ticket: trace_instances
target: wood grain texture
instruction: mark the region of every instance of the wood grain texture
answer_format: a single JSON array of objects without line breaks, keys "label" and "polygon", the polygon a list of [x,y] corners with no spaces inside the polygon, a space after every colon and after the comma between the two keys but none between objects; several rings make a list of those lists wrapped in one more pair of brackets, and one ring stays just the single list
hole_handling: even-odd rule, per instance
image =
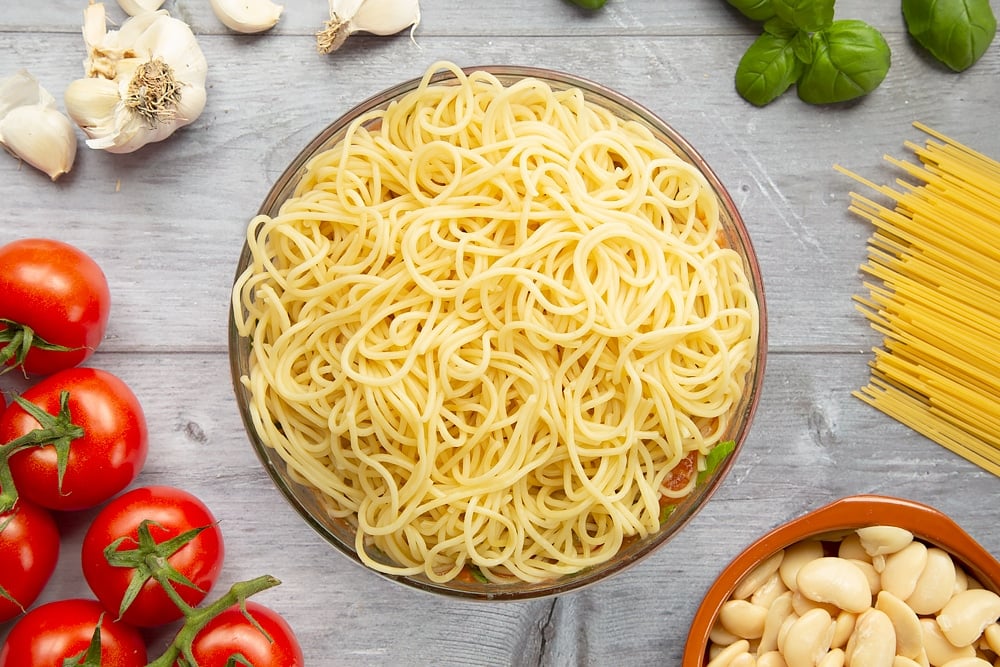
[{"label": "wood grain texture", "polygon": [[[740,57],[759,29],[719,0],[610,0],[605,11],[587,14],[560,0],[423,2],[423,20],[413,37],[353,37],[340,53],[317,55],[311,36],[325,15],[325,1],[288,0],[285,18],[273,32],[253,37],[230,35],[212,16],[207,0],[168,0],[164,8],[193,25],[210,65],[208,106],[199,120],[167,141],[121,157],[90,150],[82,144],[74,171],[57,183],[6,155],[0,156],[0,244],[23,236],[52,236],[78,245],[96,258],[109,276],[114,302],[107,340],[91,363],[120,375],[140,395],[152,433],[150,459],[138,483],[179,485],[201,496],[220,519],[229,549],[220,587],[267,572],[284,582],[258,599],[285,614],[303,642],[309,665],[678,665],[688,626],[701,596],[724,564],[758,536],[784,521],[845,495],[872,491],[926,502],[948,513],[995,555],[1000,555],[995,505],[1000,481],[867,406],[849,394],[867,381],[867,361],[878,339],[854,307],[870,226],[846,211],[853,181],[832,171],[836,163],[881,182],[896,177],[882,154],[905,157],[904,140],[924,141],[910,123],[918,119],[993,156],[1000,156],[1000,44],[965,74],[950,73],[918,52],[907,36],[896,1],[838,0],[837,18],[863,18],[882,30],[893,49],[893,67],[881,88],[859,102],[810,108],[790,93],[761,110],[744,103],[733,90],[732,77]],[[272,486],[247,442],[233,397],[227,354],[228,295],[247,222],[287,163],[323,127],[372,94],[415,75],[440,58],[466,65],[515,64],[549,67],[586,77],[634,98],[670,123],[697,148],[720,177],[741,210],[758,253],[766,287],[770,335],[766,377],[754,427],[730,475],[712,500],[674,540],[618,577],[558,599],[498,604],[456,602],[403,588],[355,566],[312,533]],[[68,82],[82,74],[81,0],[47,0],[8,5],[0,17],[0,77],[26,66],[58,99]],[[60,516],[65,541],[59,568],[42,600],[86,594],[77,553],[91,512]],[[0,387],[11,391],[21,385],[4,375]],[[168,628],[152,637],[155,648],[168,637]]]}]

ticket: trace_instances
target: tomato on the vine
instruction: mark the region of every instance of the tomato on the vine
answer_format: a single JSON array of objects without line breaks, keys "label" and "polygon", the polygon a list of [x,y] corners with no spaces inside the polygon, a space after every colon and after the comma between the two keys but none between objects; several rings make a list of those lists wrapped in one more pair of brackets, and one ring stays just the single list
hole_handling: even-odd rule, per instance
[{"label": "tomato on the vine", "polygon": [[[134,489],[112,500],[98,513],[85,534],[82,547],[82,569],[88,585],[109,612],[136,626],[153,627],[179,619],[184,614],[147,569],[143,571],[148,540],[143,540],[143,530],[155,545],[156,553],[165,558],[168,565],[193,585],[176,582],[169,583],[188,606],[196,606],[205,598],[217,579],[223,565],[224,549],[222,534],[212,513],[197,497],[183,490],[167,486],[151,486]],[[135,596],[123,613],[121,608],[133,578],[137,577]],[[174,538],[198,529],[202,529],[183,545],[175,545]]]},{"label": "tomato on the vine", "polygon": [[[78,510],[96,506],[123,490],[137,477],[145,462],[148,451],[148,430],[146,420],[138,399],[125,382],[107,371],[83,367],[63,370],[42,380],[25,391],[20,397],[53,415],[59,414],[62,392],[69,392],[68,405],[72,422],[83,429],[85,435],[70,442],[66,467],[60,484],[58,449],[52,445],[31,448],[11,455],[9,463],[18,494],[46,508],[57,510]],[[38,420],[14,401],[0,416],[0,443],[7,444],[40,426]]]},{"label": "tomato on the vine", "polygon": [[13,626],[0,650],[0,667],[36,667],[40,665],[62,666],[66,659],[84,657],[91,643],[95,628],[100,624],[100,664],[124,667],[141,667],[147,664],[147,652],[144,641],[138,630],[124,623],[116,621],[97,601],[85,599],[68,599],[47,603],[32,609]]},{"label": "tomato on the vine", "polygon": [[241,655],[249,664],[273,667],[300,667],[305,663],[301,647],[292,629],[284,618],[269,608],[252,601],[246,601],[246,610],[261,628],[256,628],[243,613],[238,605],[229,608],[208,622],[193,640],[192,653],[200,667],[225,667],[232,656]]},{"label": "tomato on the vine", "polygon": [[0,513],[0,622],[4,622],[17,616],[34,603],[49,580],[57,564],[60,548],[60,537],[56,523],[48,511],[24,499],[19,499],[11,511]]},{"label": "tomato on the vine", "polygon": [[43,375],[79,365],[93,354],[104,337],[110,312],[110,292],[105,275],[97,263],[83,251],[64,242],[48,239],[22,239],[0,246],[0,368],[18,365],[28,374]]}]

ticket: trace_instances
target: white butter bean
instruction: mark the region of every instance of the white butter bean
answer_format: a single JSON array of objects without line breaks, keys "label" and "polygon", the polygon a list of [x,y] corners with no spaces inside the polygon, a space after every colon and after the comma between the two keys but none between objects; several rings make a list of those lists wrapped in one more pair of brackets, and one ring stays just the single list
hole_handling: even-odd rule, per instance
[{"label": "white butter bean", "polygon": [[762,636],[768,608],[753,604],[747,600],[735,599],[728,601],[722,605],[719,615],[719,620],[725,630],[740,638],[749,639],[756,639]]},{"label": "white butter bean", "polygon": [[853,560],[862,560],[871,563],[872,557],[867,552],[861,542],[860,536],[855,532],[845,537],[840,543],[837,555],[842,558]]},{"label": "white butter bean", "polygon": [[818,663],[829,650],[834,631],[834,625],[833,620],[825,610],[818,608],[810,611],[795,621],[789,628],[779,649],[789,667],[815,667]]},{"label": "white butter bean", "polygon": [[881,591],[877,596],[875,608],[885,613],[891,622],[895,632],[896,640],[895,654],[915,660],[920,655],[923,647],[922,632],[917,614],[903,601],[888,591]]},{"label": "white butter bean", "polygon": [[984,630],[983,636],[987,644],[992,651],[1000,656],[1000,623],[993,623]]},{"label": "white butter bean", "polygon": [[721,649],[710,661],[706,667],[730,667],[731,663],[736,657],[749,651],[749,642],[746,640],[741,640]]},{"label": "white butter bean", "polygon": [[817,665],[817,667],[844,667],[846,659],[845,653],[841,648],[837,648],[830,651],[821,659]]},{"label": "white butter bean", "polygon": [[779,573],[775,572],[759,587],[750,595],[750,600],[753,604],[768,607],[772,604],[776,598],[789,590],[781,578]]},{"label": "white butter bean", "polygon": [[853,667],[890,667],[895,656],[896,640],[894,629],[890,620],[884,612],[874,608],[866,611],[858,617],[855,630],[850,639],[846,648],[847,662]]},{"label": "white butter bean", "polygon": [[856,566],[847,560],[835,557],[822,557],[804,564],[799,570],[797,577],[797,586],[802,595],[814,601],[834,604],[842,610],[859,613],[869,608],[872,602],[872,594],[866,575]]},{"label": "white butter bean", "polygon": [[956,577],[955,588],[953,595],[957,594],[969,589],[969,578],[966,572],[960,567],[956,566]]},{"label": "white butter bean", "polygon": [[921,667],[920,663],[919,663],[911,659],[898,655],[893,658],[892,667]]},{"label": "white butter bean", "polygon": [[777,644],[778,650],[783,652],[782,648],[789,633],[790,629],[800,617],[793,612],[787,617],[783,621],[777,633]]},{"label": "white butter bean", "polygon": [[810,599],[804,596],[800,590],[792,594],[792,607],[794,612],[800,616],[813,609],[818,608],[824,608],[832,617],[837,615],[841,611],[837,605]]},{"label": "white butter bean", "polygon": [[881,587],[902,600],[907,599],[914,591],[918,580],[923,571],[927,561],[927,546],[920,541],[912,541],[909,545],[898,551],[885,556],[885,565],[881,574]]},{"label": "white butter bean", "polygon": [[777,598],[768,609],[763,632],[758,647],[758,655],[777,650],[778,646],[778,635],[784,623],[792,614],[792,592],[788,591]]},{"label": "white butter bean", "polygon": [[860,569],[867,577],[872,595],[875,595],[882,590],[881,575],[875,568],[871,561],[867,560],[851,559],[846,559]]},{"label": "white butter bean", "polygon": [[958,647],[947,640],[936,620],[932,618],[920,618],[924,649],[929,662],[934,667],[941,667],[947,662],[956,658],[974,656],[976,650],[970,645]]},{"label": "white butter bean", "polygon": [[804,540],[786,548],[784,558],[778,570],[780,576],[786,587],[793,591],[797,591],[797,575],[800,568],[806,563],[819,558],[823,556],[823,547],[821,542],[814,540]]},{"label": "white butter bean", "polygon": [[946,663],[941,667],[993,667],[991,663],[979,657],[966,657],[964,658],[957,658]]},{"label": "white butter bean", "polygon": [[740,581],[734,590],[731,597],[737,599],[746,599],[766,581],[773,574],[777,572],[786,552],[782,550],[777,552],[758,565]]},{"label": "white butter bean", "polygon": [[756,667],[756,659],[752,653],[747,652],[736,656],[729,664],[729,667]]},{"label": "white butter bean", "polygon": [[831,648],[841,648],[845,647],[850,637],[853,633],[858,615],[851,612],[841,611],[837,616],[835,620],[835,630],[834,637],[831,644]]},{"label": "white butter bean", "polygon": [[986,628],[1000,618],[1000,595],[985,589],[969,589],[952,597],[937,615],[937,622],[944,635],[953,645],[960,646],[976,642]]},{"label": "white butter bean", "polygon": [[709,634],[709,639],[712,643],[724,646],[728,646],[742,638],[732,633],[725,628],[722,623],[717,620],[713,626]]},{"label": "white butter bean", "polygon": [[911,532],[895,526],[872,526],[859,529],[856,531],[860,539],[861,544],[870,557],[882,556],[897,552],[913,541],[913,536]]},{"label": "white butter bean", "polygon": [[775,650],[771,650],[758,656],[757,661],[757,667],[787,667],[787,665],[779,651]]},{"label": "white butter bean", "polygon": [[927,550],[926,563],[912,593],[904,600],[917,614],[926,615],[937,613],[956,591],[956,568],[950,554],[941,549],[932,547]]}]

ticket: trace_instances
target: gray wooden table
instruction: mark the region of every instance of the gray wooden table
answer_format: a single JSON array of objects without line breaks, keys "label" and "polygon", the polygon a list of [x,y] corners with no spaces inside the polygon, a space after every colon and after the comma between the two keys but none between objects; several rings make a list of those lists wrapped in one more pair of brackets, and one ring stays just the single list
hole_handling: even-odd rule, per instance
[{"label": "gray wooden table", "polygon": [[[993,553],[1000,556],[999,480],[850,396],[868,379],[867,363],[879,339],[854,307],[870,226],[846,211],[853,182],[832,170],[835,162],[882,182],[894,175],[882,154],[905,156],[903,141],[924,139],[910,124],[915,119],[1000,158],[1000,42],[966,74],[951,74],[918,52],[906,34],[898,0],[839,0],[837,18],[862,18],[882,30],[894,53],[891,71],[880,89],[857,103],[825,108],[807,106],[790,93],[762,110],[746,104],[734,91],[732,73],[757,29],[719,0],[610,0],[603,12],[583,13],[563,0],[425,0],[416,39],[354,36],[339,53],[317,55],[312,34],[326,16],[324,0],[288,0],[280,26],[263,36],[236,36],[221,28],[205,0],[167,0],[164,8],[192,25],[209,62],[208,105],[198,121],[166,142],[116,157],[80,146],[76,167],[59,183],[0,154],[0,244],[26,236],[50,236],[78,245],[97,259],[109,277],[114,303],[107,339],[90,363],[118,374],[137,391],[151,428],[151,454],[137,484],[170,483],[199,495],[219,517],[229,548],[218,591],[235,581],[270,572],[284,583],[257,598],[289,619],[304,646],[308,665],[675,665],[700,596],[725,564],[757,536],[786,520],[847,494],[874,492],[924,501],[948,513]],[[769,356],[763,396],[747,445],[717,495],[678,537],[619,577],[556,599],[496,604],[457,602],[403,588],[349,563],[308,528],[272,487],[244,436],[231,386],[227,356],[228,295],[246,224],[287,162],[324,126],[361,100],[424,69],[439,58],[467,65],[524,64],[564,70],[613,87],[663,116],[703,154],[732,193],[746,220],[762,266],[769,319]],[[0,77],[26,66],[56,97],[82,72],[81,16],[86,0],[5,3],[0,18]],[[60,516],[65,541],[61,561],[42,601],[87,594],[77,552],[91,512]],[[123,17],[112,0],[109,15]]]}]

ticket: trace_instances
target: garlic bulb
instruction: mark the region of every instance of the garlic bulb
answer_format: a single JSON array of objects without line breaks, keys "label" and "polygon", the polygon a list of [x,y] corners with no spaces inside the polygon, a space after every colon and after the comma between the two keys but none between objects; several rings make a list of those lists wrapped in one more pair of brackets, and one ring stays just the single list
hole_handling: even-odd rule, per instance
[{"label": "garlic bulb", "polygon": [[257,33],[266,31],[276,25],[284,8],[270,0],[210,0],[211,7],[216,16],[225,26],[234,31],[242,33]]},{"label": "garlic bulb", "polygon": [[142,13],[156,11],[162,6],[165,0],[117,0],[120,7],[130,16],[135,16]]},{"label": "garlic bulb", "polygon": [[329,0],[330,17],[322,31],[317,34],[317,48],[322,53],[329,53],[338,49],[351,34],[358,32],[366,32],[378,35],[392,35],[412,26],[411,31],[416,28],[420,21],[419,0]]},{"label": "garlic bulb", "polygon": [[89,56],[84,62],[86,77],[72,82],[65,91],[65,103],[70,116],[88,135],[87,146],[113,153],[132,152],[149,143],[160,141],[172,135],[177,129],[193,122],[203,111],[206,100],[205,85],[207,62],[189,26],[181,20],[173,18],[164,10],[139,14],[126,20],[118,30],[108,31],[103,3],[88,5],[85,11],[83,33]]},{"label": "garlic bulb", "polygon": [[15,156],[47,174],[54,181],[71,169],[74,163],[77,149],[77,139],[74,126],[70,119],[56,108],[54,97],[41,87],[35,79],[24,69],[0,82],[0,144]]}]

